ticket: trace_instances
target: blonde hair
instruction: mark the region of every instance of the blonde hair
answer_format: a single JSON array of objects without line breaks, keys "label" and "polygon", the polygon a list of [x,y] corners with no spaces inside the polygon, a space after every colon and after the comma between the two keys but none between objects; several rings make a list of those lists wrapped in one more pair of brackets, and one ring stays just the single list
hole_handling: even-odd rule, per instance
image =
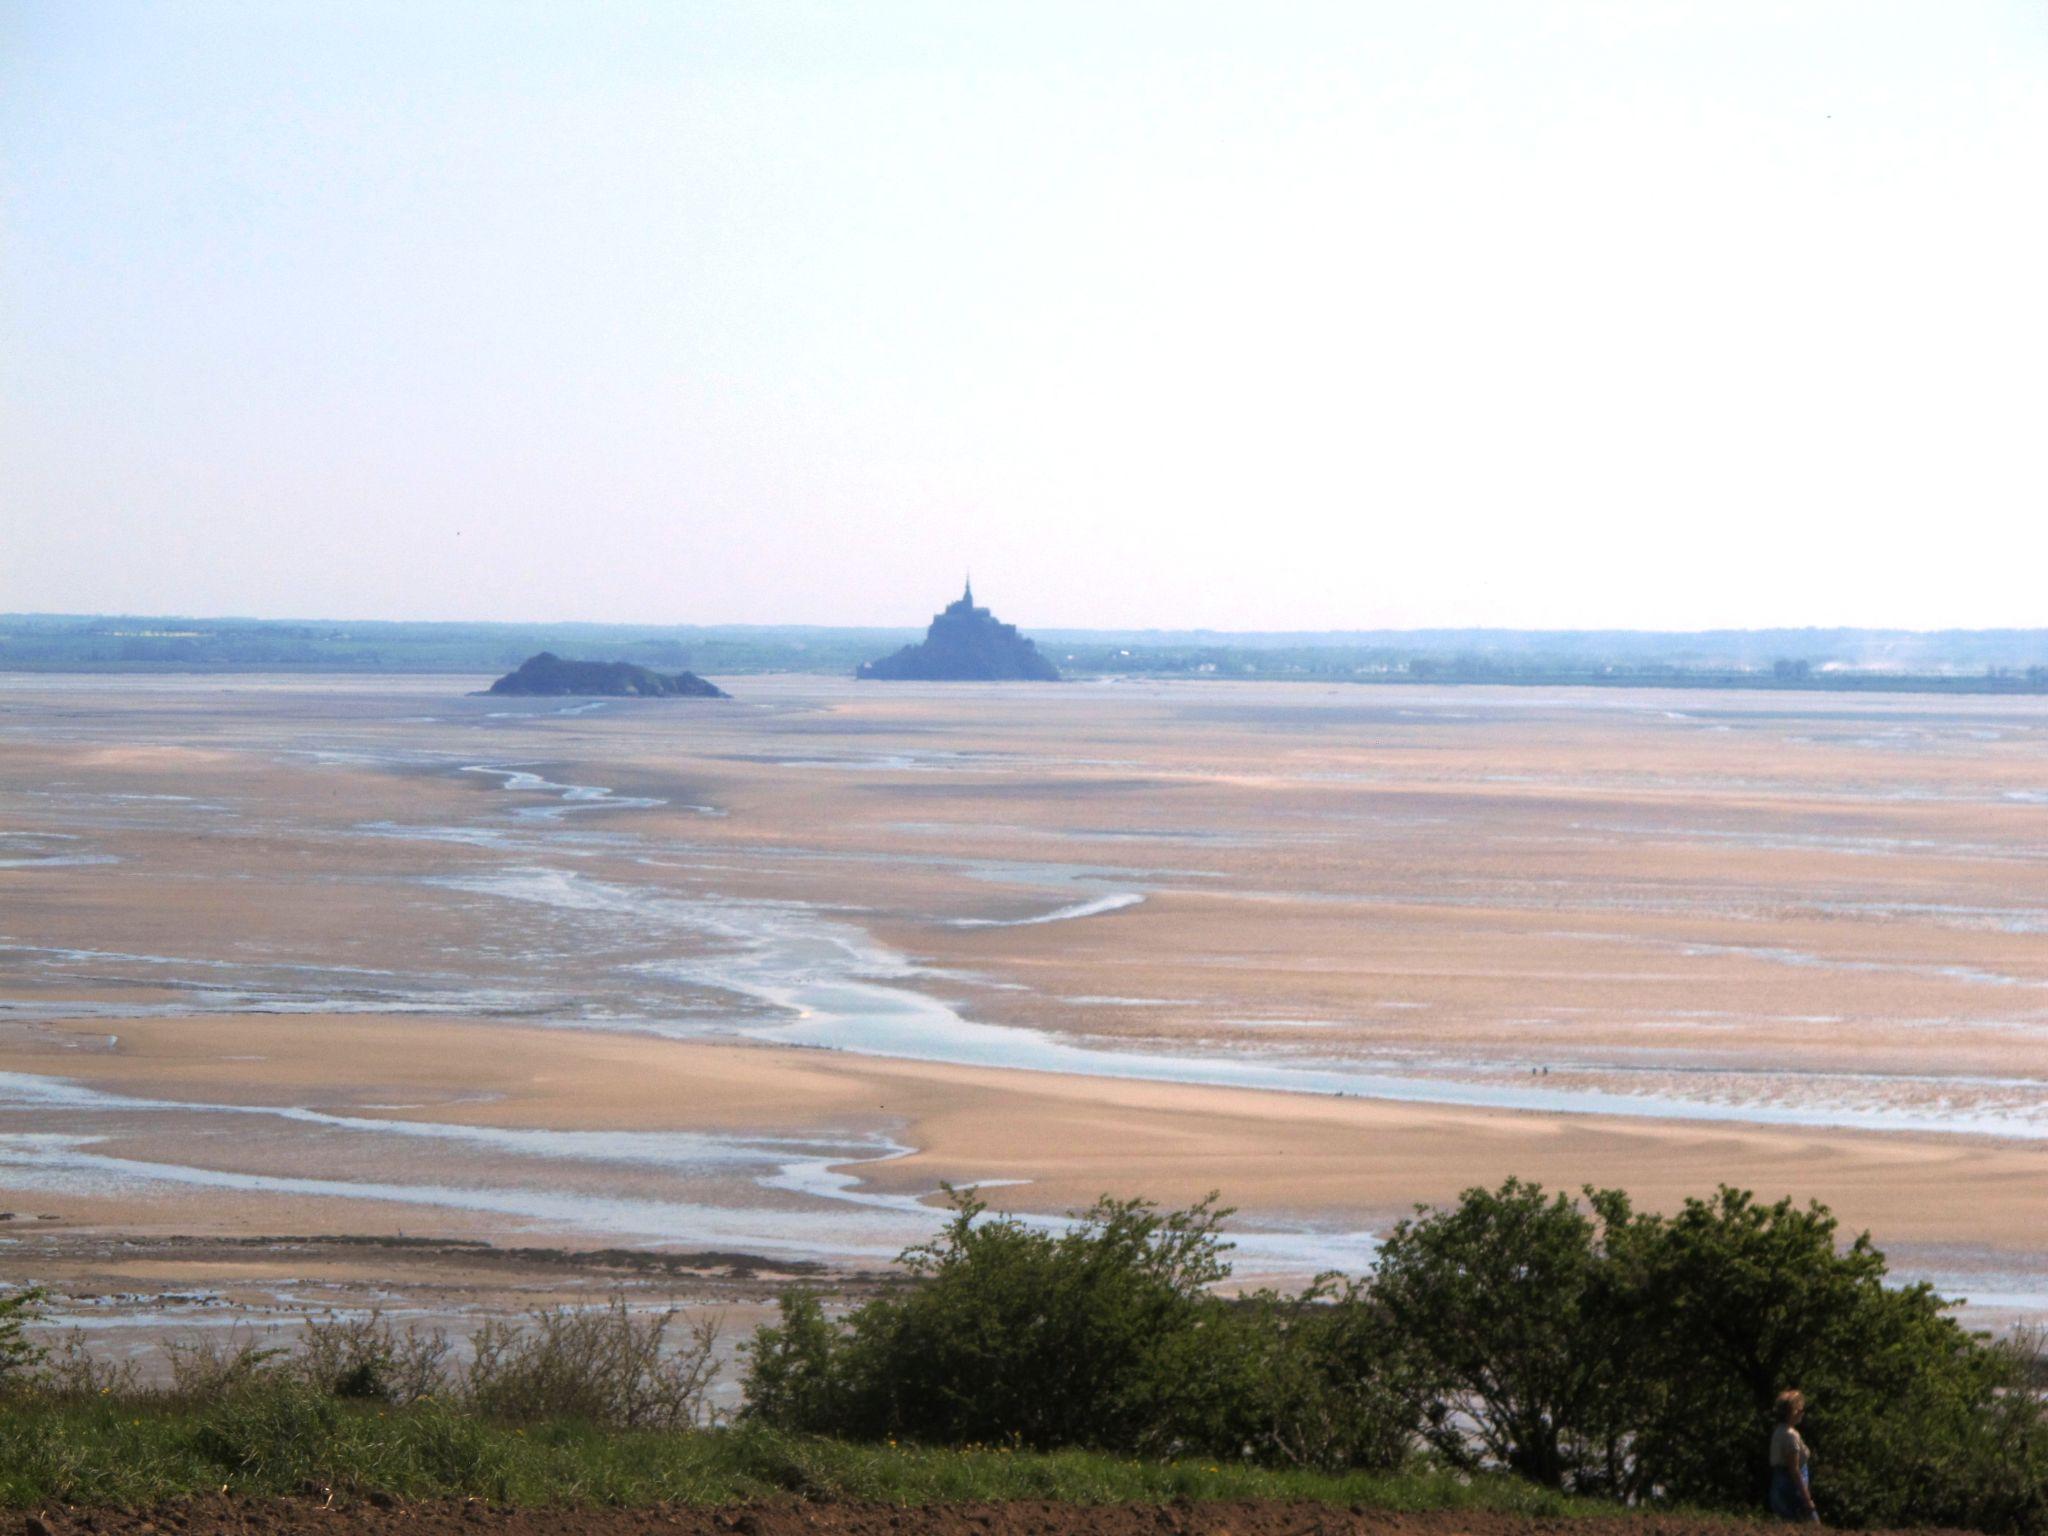
[{"label": "blonde hair", "polygon": [[1775,1400],[1775,1411],[1778,1422],[1789,1425],[1799,1416],[1805,1405],[1805,1400],[1802,1392],[1796,1389],[1789,1389],[1780,1393]]}]

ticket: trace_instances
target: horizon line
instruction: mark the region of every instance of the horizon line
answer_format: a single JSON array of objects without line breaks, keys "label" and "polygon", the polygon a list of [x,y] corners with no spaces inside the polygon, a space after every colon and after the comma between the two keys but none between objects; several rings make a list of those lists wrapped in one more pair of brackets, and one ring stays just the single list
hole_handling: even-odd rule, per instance
[{"label": "horizon line", "polygon": [[[1621,625],[1521,625],[1452,623],[1319,628],[1221,628],[1209,625],[1017,625],[1047,635],[1198,635],[1275,637],[1296,636],[1436,635],[1455,633],[1518,635],[1624,635],[1691,636],[1790,633],[1938,636],[1943,635],[2048,635],[2048,625],[1991,624],[1982,626],[1827,623],[1730,624],[1665,628]],[[822,623],[798,620],[704,621],[565,618],[456,618],[293,616],[163,611],[50,611],[0,610],[0,620],[171,621],[231,624],[370,625],[538,627],[563,626],[621,629],[690,630],[806,630],[848,633],[891,633],[922,628],[925,620],[900,623]]]}]

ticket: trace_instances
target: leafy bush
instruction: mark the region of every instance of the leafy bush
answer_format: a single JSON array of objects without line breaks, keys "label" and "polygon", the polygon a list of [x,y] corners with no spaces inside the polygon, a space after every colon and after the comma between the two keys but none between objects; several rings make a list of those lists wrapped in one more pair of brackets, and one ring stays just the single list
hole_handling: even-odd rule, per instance
[{"label": "leafy bush", "polygon": [[755,1344],[749,1404],[755,1413],[788,1428],[956,1443],[1131,1446],[1153,1421],[1148,1356],[1192,1320],[1188,1315],[1205,1286],[1219,1277],[1213,1211],[1203,1207],[1168,1220],[1140,1202],[1098,1205],[1078,1231],[1058,1236],[1011,1219],[978,1222],[986,1207],[971,1195],[954,1195],[955,1215],[935,1241],[906,1252],[903,1262],[926,1282],[905,1295],[874,1299],[854,1313],[844,1334],[825,1327],[815,1303],[801,1298],[785,1309],[783,1325]]},{"label": "leafy bush", "polygon": [[778,1297],[779,1325],[763,1325],[742,1348],[747,1358],[744,1417],[761,1423],[802,1432],[826,1433],[851,1422],[842,1399],[838,1335],[816,1294],[791,1288]]},{"label": "leafy bush", "polygon": [[906,1267],[928,1282],[900,1298],[885,1298],[856,1313],[848,1363],[857,1409],[904,1435],[927,1441],[1138,1448],[1152,1440],[1170,1416],[1172,1391],[1187,1389],[1162,1371],[1162,1357],[1201,1321],[1207,1287],[1224,1276],[1214,1202],[1165,1216],[1143,1201],[1103,1201],[1086,1213],[1078,1230],[1057,1235],[1010,1220],[975,1223],[982,1204],[964,1196],[941,1237],[905,1256]]},{"label": "leafy bush", "polygon": [[1376,1373],[1362,1292],[1324,1287],[1290,1303],[1270,1294],[1232,1303],[1210,1292],[1228,1272],[1214,1197],[1187,1210],[1165,1213],[1146,1201],[1104,1199],[1058,1234],[1009,1218],[986,1219],[984,1202],[954,1191],[954,1216],[936,1240],[905,1253],[904,1263],[924,1282],[904,1294],[868,1301],[835,1328],[811,1295],[785,1295],[780,1325],[762,1330],[748,1348],[747,1415],[780,1428],[871,1439],[893,1436],[934,1444],[1081,1447],[1156,1455],[1195,1453],[1310,1466],[1393,1465],[1408,1450],[1413,1411]]},{"label": "leafy bush", "polygon": [[42,1357],[43,1351],[26,1337],[25,1326],[38,1318],[45,1293],[36,1287],[26,1287],[0,1296],[0,1386],[6,1385],[34,1366]]},{"label": "leafy bush", "polygon": [[1426,1402],[1411,1357],[1392,1331],[1391,1318],[1365,1282],[1324,1277],[1300,1295],[1260,1292],[1238,1302],[1208,1303],[1198,1326],[1169,1341],[1158,1360],[1159,1374],[1177,1385],[1167,1423],[1174,1447],[1181,1451],[1330,1471],[1351,1468],[1391,1470],[1413,1455]]},{"label": "leafy bush", "polygon": [[1555,1488],[1616,1485],[1613,1464],[1621,1431],[1625,1344],[1611,1273],[1599,1262],[1597,1221],[1562,1195],[1547,1200],[1539,1186],[1510,1179],[1496,1192],[1469,1190],[1456,1208],[1399,1224],[1384,1247],[1374,1292],[1388,1312],[1393,1332],[1412,1353],[1436,1400],[1428,1437],[1437,1450],[1455,1463],[1491,1462]]},{"label": "leafy bush", "polygon": [[1668,1217],[1635,1212],[1621,1191],[1587,1191],[1587,1206],[1510,1179],[1497,1191],[1469,1190],[1456,1207],[1400,1224],[1386,1246],[1374,1288],[1434,1389],[1431,1441],[1449,1458],[1506,1466],[1556,1488],[1735,1509],[1762,1505],[1773,1399],[1796,1385],[1812,1402],[1805,1431],[1821,1458],[1814,1493],[1825,1518],[1844,1524],[1944,1523],[2002,1530],[2048,1530],[2048,1427],[2022,1351],[1988,1346],[1958,1326],[1928,1286],[1887,1286],[1885,1260],[1866,1235],[1838,1248],[1836,1221],[1821,1206],[1764,1205],[1729,1187]]},{"label": "leafy bush", "polygon": [[1937,1494],[1926,1454],[1971,1431],[1969,1422],[1998,1384],[1995,1358],[1942,1312],[1944,1304],[1927,1286],[1886,1287],[1886,1263],[1865,1234],[1838,1251],[1835,1220],[1820,1206],[1759,1205],[1746,1193],[1724,1188],[1711,1200],[1691,1200],[1671,1219],[1630,1214],[1618,1194],[1601,1196],[1615,1213],[1608,1248],[1636,1317],[1639,1482],[1663,1488],[1675,1497],[1716,1504],[1756,1502],[1768,1478],[1768,1434],[1773,1398],[1787,1386],[1800,1386],[1813,1402],[1805,1432],[1829,1457],[1819,1492],[1831,1517],[1859,1522],[1899,1519]]},{"label": "leafy bush", "polygon": [[1214,1202],[1166,1215],[1144,1201],[1104,1201],[1086,1213],[1076,1229],[1057,1235],[1010,1218],[979,1222],[986,1205],[969,1194],[954,1194],[954,1217],[934,1241],[906,1252],[902,1261],[925,1282],[904,1294],[872,1300],[852,1314],[845,1337],[821,1335],[817,1315],[798,1306],[766,1342],[765,1375],[756,1346],[757,1413],[772,1399],[785,1427],[876,1436],[890,1434],[929,1442],[1136,1448],[1153,1440],[1174,1406],[1161,1362],[1209,1310],[1206,1288],[1224,1275]]}]

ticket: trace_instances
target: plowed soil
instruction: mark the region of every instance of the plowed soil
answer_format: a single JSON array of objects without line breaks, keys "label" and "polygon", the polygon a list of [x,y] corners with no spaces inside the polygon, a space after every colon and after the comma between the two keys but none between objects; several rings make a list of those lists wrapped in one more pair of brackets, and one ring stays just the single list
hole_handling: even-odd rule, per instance
[{"label": "plowed soil", "polygon": [[[1535,1518],[1480,1512],[1401,1513],[1278,1501],[1095,1506],[1031,1502],[941,1505],[917,1508],[865,1504],[789,1502],[727,1507],[567,1510],[492,1507],[481,1503],[444,1501],[420,1503],[217,1498],[139,1510],[50,1510],[10,1519],[0,1529],[35,1536],[399,1536],[714,1536],[1080,1536],[1539,1536],[1728,1536],[1737,1523],[1663,1516],[1580,1519]],[[1923,1530],[1914,1536],[1947,1536]]]}]

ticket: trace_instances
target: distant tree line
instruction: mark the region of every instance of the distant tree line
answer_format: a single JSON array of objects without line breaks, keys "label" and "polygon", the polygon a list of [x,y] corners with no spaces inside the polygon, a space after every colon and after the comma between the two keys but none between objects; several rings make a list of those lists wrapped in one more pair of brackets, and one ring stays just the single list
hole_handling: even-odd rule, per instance
[{"label": "distant tree line", "polygon": [[[1681,633],[1474,630],[1283,635],[1167,632],[1050,631],[1033,638],[1065,674],[1383,683],[1761,688],[1978,693],[2048,692],[2048,631],[1991,631],[1909,636],[1860,630]],[[783,671],[841,676],[919,636],[917,630],[774,626],[346,622],[0,615],[0,671],[502,673],[540,650],[589,661],[619,661],[710,676]]]}]

